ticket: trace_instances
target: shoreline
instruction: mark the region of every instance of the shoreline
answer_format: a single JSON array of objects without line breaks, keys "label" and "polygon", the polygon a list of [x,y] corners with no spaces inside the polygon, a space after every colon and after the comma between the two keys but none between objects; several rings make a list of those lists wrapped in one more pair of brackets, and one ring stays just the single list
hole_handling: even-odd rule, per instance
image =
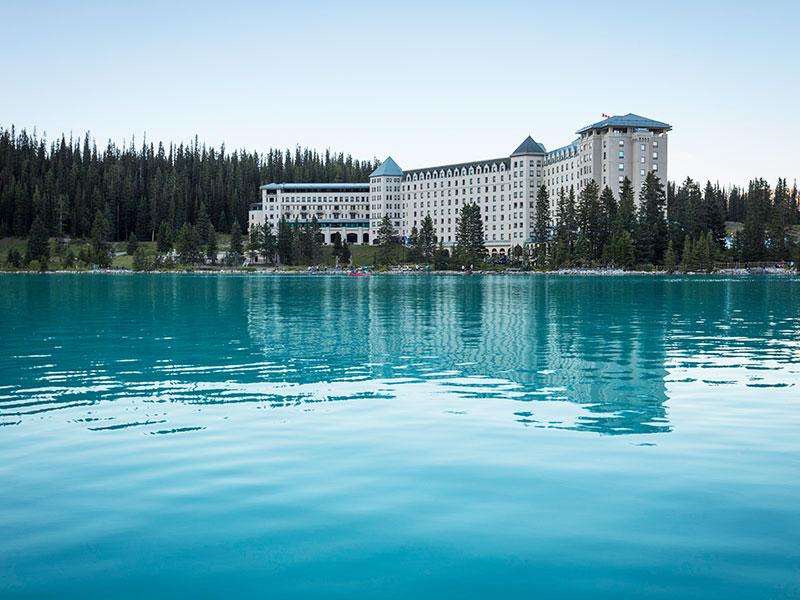
[{"label": "shoreline", "polygon": [[[456,270],[394,270],[371,272],[371,276],[391,276],[414,275],[438,276],[445,275],[476,276],[545,276],[549,275],[568,276],[623,276],[640,275],[663,276],[675,275],[704,276],[794,276],[798,275],[797,269],[786,269],[770,267],[764,270],[720,269],[712,272],[686,271],[652,271],[594,268],[583,268],[563,269],[552,271],[524,271],[520,270],[506,271],[485,271],[477,270],[470,273]],[[0,270],[0,274],[9,275],[141,275],[236,275],[259,276],[348,276],[350,272],[346,270],[315,271],[299,270],[284,270],[277,268],[269,268],[244,270],[243,269],[217,269],[167,270],[135,271],[127,269],[59,270],[38,271],[28,270]]]}]

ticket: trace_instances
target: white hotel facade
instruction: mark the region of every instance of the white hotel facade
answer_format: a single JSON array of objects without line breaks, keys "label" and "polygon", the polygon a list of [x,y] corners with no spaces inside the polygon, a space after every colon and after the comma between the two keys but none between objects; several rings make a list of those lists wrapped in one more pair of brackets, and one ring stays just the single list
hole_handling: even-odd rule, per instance
[{"label": "white hotel facade", "polygon": [[652,171],[663,181],[667,181],[667,157],[669,124],[631,114],[607,118],[577,131],[578,138],[568,145],[549,151],[529,136],[507,157],[423,168],[405,171],[389,156],[369,177],[369,183],[268,184],[261,187],[261,202],[251,205],[249,225],[270,224],[275,232],[282,216],[289,222],[307,223],[316,215],[326,243],[332,243],[334,234],[338,233],[351,244],[374,244],[383,215],[388,215],[400,236],[409,236],[413,227],[419,228],[425,216],[431,216],[438,238],[446,246],[455,244],[459,208],[466,204],[478,204],[483,218],[486,248],[491,252],[505,254],[512,246],[530,244],[535,220],[535,200],[539,187],[544,184],[550,193],[550,220],[555,223],[558,190],[574,187],[576,196],[593,179],[602,189],[608,185],[617,195],[626,176],[637,191],[643,184],[647,173]]}]

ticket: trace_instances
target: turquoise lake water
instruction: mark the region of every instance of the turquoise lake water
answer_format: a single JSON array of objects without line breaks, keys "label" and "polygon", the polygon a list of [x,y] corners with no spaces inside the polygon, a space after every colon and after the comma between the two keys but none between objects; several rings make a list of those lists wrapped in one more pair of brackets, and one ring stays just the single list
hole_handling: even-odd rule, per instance
[{"label": "turquoise lake water", "polygon": [[188,275],[0,275],[0,598],[800,598],[800,279],[774,277],[498,276],[210,276]]}]

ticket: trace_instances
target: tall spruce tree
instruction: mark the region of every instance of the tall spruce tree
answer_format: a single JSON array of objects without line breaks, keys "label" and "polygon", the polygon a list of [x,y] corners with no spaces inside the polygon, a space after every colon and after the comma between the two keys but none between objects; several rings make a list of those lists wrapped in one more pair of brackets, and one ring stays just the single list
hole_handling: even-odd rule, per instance
[{"label": "tall spruce tree", "polygon": [[408,240],[408,244],[409,252],[407,257],[410,262],[420,262],[423,258],[422,252],[420,246],[420,238],[419,231],[416,225],[413,225]]},{"label": "tall spruce tree", "polygon": [[182,264],[191,265],[203,262],[203,257],[202,246],[199,234],[197,233],[196,228],[186,221],[179,231],[176,240],[176,248],[179,260]]},{"label": "tall spruce tree", "polygon": [[760,178],[751,181],[749,187],[745,201],[745,213],[744,226],[740,232],[741,240],[741,260],[748,261],[756,261],[767,260],[767,249],[765,241],[766,235],[766,229],[771,207],[771,191],[768,182]]},{"label": "tall spruce tree", "polygon": [[285,264],[292,264],[293,231],[292,228],[286,219],[282,216],[278,223],[276,247],[279,262]]},{"label": "tall spruce tree", "polygon": [[251,262],[257,262],[258,256],[263,246],[263,243],[261,226],[254,224],[249,228],[248,234],[247,247],[247,255]]},{"label": "tall spruce tree", "polygon": [[533,232],[533,241],[535,245],[535,251],[536,267],[542,269],[546,267],[548,256],[548,249],[550,233],[550,203],[548,190],[545,185],[541,185],[537,193],[535,208],[535,214]]},{"label": "tall spruce tree", "polygon": [[112,260],[111,251],[111,246],[108,241],[110,229],[108,222],[102,211],[98,209],[96,212],[92,227],[90,243],[92,252],[92,259],[98,266],[105,267],[109,266]]},{"label": "tall spruce tree", "polygon": [[456,241],[456,245],[460,260],[466,265],[471,266],[482,260],[485,252],[483,222],[478,204],[473,203],[464,205],[461,209],[457,220]]},{"label": "tall spruce tree", "polygon": [[308,228],[309,244],[309,258],[311,264],[316,265],[320,262],[322,256],[323,236],[317,217],[314,215]]},{"label": "tall spruce tree", "polygon": [[667,225],[665,215],[666,199],[663,185],[653,172],[648,172],[643,187],[640,193],[640,203],[638,219],[636,246],[637,260],[643,264],[660,264],[668,243]]},{"label": "tall spruce tree", "polygon": [[172,227],[165,221],[162,221],[159,227],[156,238],[157,248],[158,253],[167,253],[172,249],[173,245]]},{"label": "tall spruce tree", "polygon": [[213,224],[209,224],[209,227],[205,245],[205,250],[206,258],[211,264],[215,264],[217,259],[217,253],[218,249],[217,244],[216,232]]},{"label": "tall spruce tree", "polygon": [[577,207],[580,250],[575,252],[583,262],[591,261],[599,258],[601,252],[599,232],[600,218],[599,186],[594,180],[590,180],[580,193]]},{"label": "tall spruce tree", "polygon": [[713,186],[709,181],[706,186],[700,210],[701,217],[704,227],[702,233],[711,232],[712,240],[717,249],[723,248],[725,244],[726,231],[724,209],[722,202],[722,193],[718,186]]},{"label": "tall spruce tree", "polygon": [[[50,249],[47,229],[41,216],[37,216],[34,220],[30,230],[30,234],[28,239],[26,253],[26,262],[29,263],[35,260],[42,265],[47,265],[50,257]],[[14,256],[12,261],[16,262],[16,257]]]},{"label": "tall spruce tree", "polygon": [[231,254],[240,262],[244,254],[242,232],[242,231],[237,218],[233,223],[231,229],[229,246]]},{"label": "tall spruce tree", "polygon": [[428,214],[422,219],[421,226],[419,233],[419,245],[423,259],[428,263],[432,262],[437,243],[437,238],[431,216]]},{"label": "tall spruce tree", "polygon": [[769,211],[767,232],[768,252],[770,258],[775,261],[789,260],[787,233],[788,215],[789,193],[787,189],[786,180],[779,178],[774,193],[772,204]]},{"label": "tall spruce tree", "polygon": [[554,264],[557,267],[571,266],[574,248],[577,237],[577,230],[574,188],[571,187],[569,195],[563,186],[559,189],[558,210],[558,223],[556,229],[556,246]]},{"label": "tall spruce tree", "polygon": [[139,242],[136,234],[132,232],[129,237],[127,242],[126,249],[126,254],[130,256],[134,255],[139,246]]},{"label": "tall spruce tree", "polygon": [[607,185],[600,196],[599,203],[599,222],[597,228],[597,234],[598,238],[597,243],[600,252],[604,251],[607,247],[611,240],[612,234],[613,226],[618,208],[617,202],[613,192]]},{"label": "tall spruce tree", "polygon": [[377,233],[377,242],[379,247],[378,258],[380,264],[389,264],[392,260],[397,243],[397,232],[392,224],[389,215],[384,215]]},{"label": "tall spruce tree", "polygon": [[276,237],[273,232],[272,227],[269,221],[266,221],[261,228],[261,251],[267,262],[272,262],[274,258],[276,250]]},{"label": "tall spruce tree", "polygon": [[303,227],[299,224],[299,220],[295,217],[291,231],[291,257],[290,264],[299,265],[305,260],[304,243],[303,245],[304,235]]}]

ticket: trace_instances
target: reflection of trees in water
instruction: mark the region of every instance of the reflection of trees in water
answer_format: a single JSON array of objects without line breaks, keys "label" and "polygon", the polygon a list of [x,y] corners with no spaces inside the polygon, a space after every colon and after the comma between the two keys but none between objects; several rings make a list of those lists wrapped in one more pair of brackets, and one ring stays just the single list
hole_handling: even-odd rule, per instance
[{"label": "reflection of trees in water", "polygon": [[[267,357],[292,361],[298,366],[325,366],[331,370],[318,375],[320,382],[353,367],[374,378],[405,376],[425,379],[430,373],[448,370],[467,376],[487,376],[520,384],[521,400],[564,399],[582,406],[581,417],[569,427],[606,434],[662,432],[670,430],[665,408],[667,363],[695,359],[724,349],[775,352],[775,345],[761,348],[752,338],[770,338],[776,328],[797,327],[797,302],[786,302],[786,293],[798,294],[793,285],[767,285],[754,281],[680,279],[660,277],[482,277],[401,276],[354,280],[340,277],[258,278],[249,285],[249,327],[251,336],[259,340]],[[784,344],[784,354],[798,352]],[[522,421],[533,422],[528,413]]]}]

